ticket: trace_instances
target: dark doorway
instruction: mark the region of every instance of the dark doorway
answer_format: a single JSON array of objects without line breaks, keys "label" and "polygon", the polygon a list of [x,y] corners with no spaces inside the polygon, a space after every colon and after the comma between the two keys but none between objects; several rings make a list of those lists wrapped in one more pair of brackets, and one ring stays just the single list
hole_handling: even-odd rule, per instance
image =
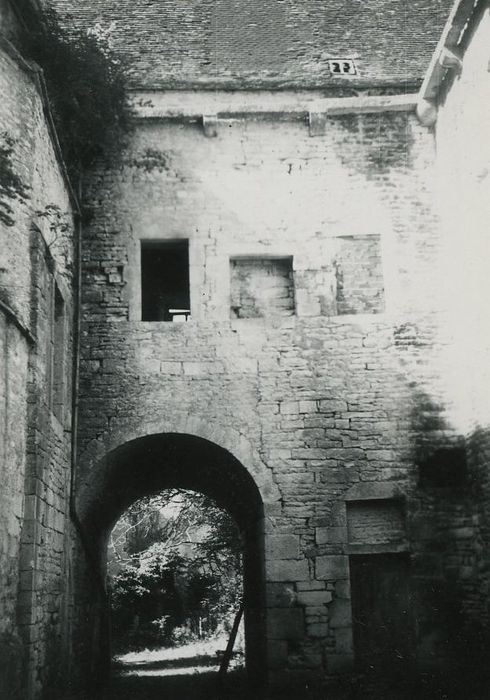
[{"label": "dark doorway", "polygon": [[387,674],[405,670],[409,665],[414,653],[414,634],[410,585],[410,560],[408,554],[379,554],[375,555],[351,555],[350,560],[354,645],[357,663],[361,669]]},{"label": "dark doorway", "polygon": [[[264,613],[265,599],[263,529],[263,506],[259,490],[247,469],[229,452],[216,444],[189,434],[164,433],[145,436],[123,444],[107,454],[87,484],[87,489],[80,497],[79,513],[87,538],[92,544],[94,558],[98,557],[104,578],[107,564],[107,547],[111,531],[123,513],[140,499],[154,496],[167,489],[189,490],[211,499],[219,509],[227,512],[238,528],[242,545],[243,563],[244,634],[247,680],[248,686],[261,687],[265,676],[265,626]],[[107,677],[109,632],[107,623],[109,599],[98,591],[99,607],[94,606],[94,598],[87,599],[87,590],[93,591],[87,583],[79,597],[100,617],[100,623],[81,620],[80,627],[89,638],[94,629],[100,629],[100,641],[87,644],[87,661],[101,678]]]}]

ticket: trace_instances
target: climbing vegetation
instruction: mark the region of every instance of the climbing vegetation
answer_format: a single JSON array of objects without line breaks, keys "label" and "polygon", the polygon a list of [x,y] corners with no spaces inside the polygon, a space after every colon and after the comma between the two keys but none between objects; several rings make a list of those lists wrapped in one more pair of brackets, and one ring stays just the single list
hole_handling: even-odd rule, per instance
[{"label": "climbing vegetation", "polygon": [[9,226],[13,226],[15,222],[14,215],[13,202],[25,203],[29,196],[29,189],[16,170],[13,157],[14,153],[15,140],[4,131],[0,135],[0,221]]},{"label": "climbing vegetation", "polygon": [[68,25],[68,19],[62,23],[52,6],[45,5],[43,9],[28,16],[27,27],[21,39],[21,50],[26,58],[36,63],[42,68],[51,110],[64,158],[72,181],[77,181],[81,171],[91,166],[97,158],[111,158],[120,151],[125,138],[131,129],[131,111],[128,103],[126,89],[126,69],[121,59],[116,58],[111,48],[108,34],[98,27],[85,32]]}]

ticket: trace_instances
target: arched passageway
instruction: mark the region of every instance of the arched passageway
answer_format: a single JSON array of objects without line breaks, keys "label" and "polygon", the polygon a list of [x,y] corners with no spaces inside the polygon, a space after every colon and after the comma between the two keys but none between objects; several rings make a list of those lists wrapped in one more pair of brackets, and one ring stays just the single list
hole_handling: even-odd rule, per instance
[{"label": "arched passageway", "polygon": [[[265,645],[263,525],[263,504],[258,488],[246,468],[227,450],[205,439],[187,434],[166,433],[142,437],[123,444],[106,455],[93,471],[91,479],[79,486],[78,514],[93,557],[97,559],[101,571],[105,573],[108,537],[114,525],[123,512],[133,503],[144,496],[156,494],[165,489],[187,489],[200,492],[211,498],[221,508],[229,512],[240,530],[244,544],[243,559],[243,575],[245,610],[245,644],[247,672],[254,684],[261,685],[265,675]],[[108,628],[104,623],[104,615],[102,611],[96,623],[101,633],[94,633],[94,617],[86,633],[85,648],[90,647],[91,665],[93,669],[107,664]],[[90,604],[85,594],[85,605]]]}]

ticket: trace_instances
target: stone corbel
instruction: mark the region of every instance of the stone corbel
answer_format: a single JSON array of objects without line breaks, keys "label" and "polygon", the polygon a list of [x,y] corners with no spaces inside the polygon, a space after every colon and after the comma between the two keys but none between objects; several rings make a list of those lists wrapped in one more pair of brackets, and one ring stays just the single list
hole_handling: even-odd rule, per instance
[{"label": "stone corbel", "polygon": [[325,134],[326,130],[326,116],[325,112],[309,111],[308,117],[309,119],[309,133],[310,137],[321,136]]},{"label": "stone corbel", "polygon": [[202,117],[203,131],[205,136],[209,138],[213,138],[217,137],[218,133],[217,125],[218,123],[217,115],[203,115]]},{"label": "stone corbel", "polygon": [[441,52],[439,58],[439,62],[441,66],[445,69],[456,69],[459,73],[462,69],[463,64],[461,58],[457,56],[454,52],[445,47]]},{"label": "stone corbel", "polygon": [[421,124],[426,127],[433,127],[437,120],[437,115],[438,111],[434,101],[427,99],[420,99],[417,104],[416,111],[417,116]]}]

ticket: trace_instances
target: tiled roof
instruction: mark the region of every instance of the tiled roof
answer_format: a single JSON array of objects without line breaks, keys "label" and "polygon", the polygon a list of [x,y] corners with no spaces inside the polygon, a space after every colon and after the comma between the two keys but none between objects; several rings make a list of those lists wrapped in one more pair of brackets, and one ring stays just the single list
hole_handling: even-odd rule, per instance
[{"label": "tiled roof", "polygon": [[[71,14],[74,26],[90,27],[97,23],[111,30],[111,39],[116,50],[125,54],[130,64],[133,87],[186,88],[196,86],[219,87],[311,87],[328,88],[335,84],[364,85],[395,83],[407,84],[421,81],[452,5],[452,0],[55,0],[55,4],[62,15]],[[356,77],[332,77],[327,60],[335,57],[354,57],[360,74]]]}]

